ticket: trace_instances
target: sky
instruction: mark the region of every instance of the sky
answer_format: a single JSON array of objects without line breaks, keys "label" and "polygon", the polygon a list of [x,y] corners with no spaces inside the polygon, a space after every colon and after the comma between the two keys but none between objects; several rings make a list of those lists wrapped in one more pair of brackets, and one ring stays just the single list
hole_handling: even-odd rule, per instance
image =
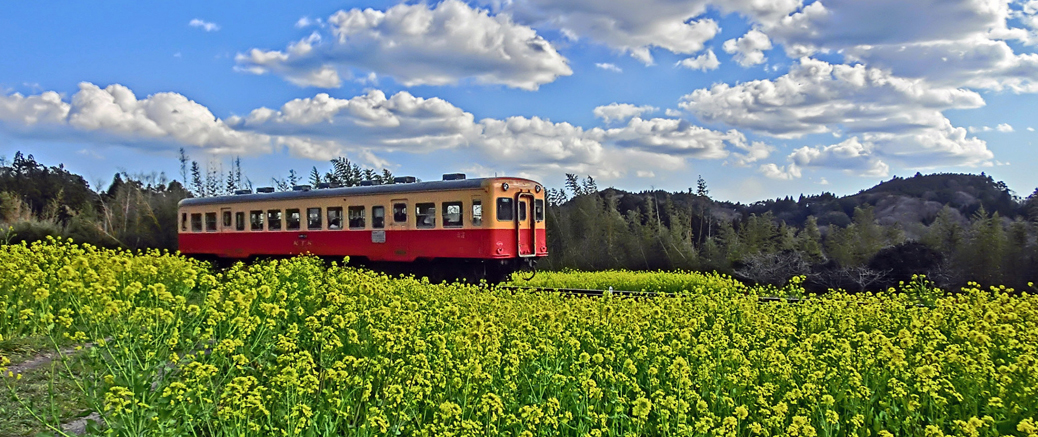
[{"label": "sky", "polygon": [[160,173],[181,180],[178,150],[212,170],[224,172],[236,156],[254,187],[271,185],[271,178],[329,170],[331,158],[345,157],[361,165],[434,181],[444,173],[527,177],[561,188],[567,173],[594,177],[600,188],[688,190],[701,174],[715,199],[745,202],[826,191],[846,195],[896,176],[938,172],[987,173],[1025,197],[1038,186],[1038,132],[1038,0],[688,0],[495,0],[423,2],[111,1],[43,1],[0,2],[0,156],[8,160],[19,150],[50,166],[62,163],[97,188],[107,186],[115,172]]}]

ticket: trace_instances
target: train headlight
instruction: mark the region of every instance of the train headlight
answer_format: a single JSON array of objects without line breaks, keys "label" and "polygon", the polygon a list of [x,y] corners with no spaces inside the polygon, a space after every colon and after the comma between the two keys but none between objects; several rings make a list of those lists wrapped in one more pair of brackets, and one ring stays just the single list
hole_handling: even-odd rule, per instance
[{"label": "train headlight", "polygon": [[543,188],[539,185],[536,185],[535,188],[535,192],[540,193],[542,189]]},{"label": "train headlight", "polygon": [[509,188],[509,184],[507,183],[503,183],[502,185],[502,189],[503,191],[507,191]]}]

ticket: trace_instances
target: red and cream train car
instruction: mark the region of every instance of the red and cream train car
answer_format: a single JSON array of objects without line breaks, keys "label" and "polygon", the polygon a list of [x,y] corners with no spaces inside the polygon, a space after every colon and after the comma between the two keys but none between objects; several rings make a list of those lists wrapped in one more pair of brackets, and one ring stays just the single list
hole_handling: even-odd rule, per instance
[{"label": "red and cream train car", "polygon": [[463,175],[446,175],[442,181],[316,189],[301,188],[290,192],[244,194],[206,198],[183,199],[179,205],[179,251],[185,254],[226,259],[307,254],[329,257],[348,256],[363,263],[393,263],[397,265],[435,265],[439,268],[458,268],[458,276],[479,277],[498,280],[523,267],[532,267],[538,258],[546,256],[545,203],[543,186],[532,180],[508,177],[465,179]]}]

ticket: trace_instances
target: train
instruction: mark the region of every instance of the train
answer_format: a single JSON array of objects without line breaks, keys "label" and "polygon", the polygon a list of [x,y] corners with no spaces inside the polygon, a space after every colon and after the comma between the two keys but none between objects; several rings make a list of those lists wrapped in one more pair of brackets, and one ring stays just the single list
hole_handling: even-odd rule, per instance
[{"label": "train", "polygon": [[238,191],[233,195],[183,199],[178,206],[178,240],[180,253],[223,263],[259,258],[308,254],[326,258],[349,257],[351,264],[369,266],[394,273],[411,273],[443,279],[465,279],[501,282],[517,271],[535,272],[537,260],[547,256],[545,190],[542,184],[525,178],[501,177],[467,179],[464,174],[454,173],[435,181],[418,181],[413,177],[397,177],[392,184],[377,184],[367,180],[358,186],[344,187],[299,185],[288,191],[275,192],[271,187]]}]

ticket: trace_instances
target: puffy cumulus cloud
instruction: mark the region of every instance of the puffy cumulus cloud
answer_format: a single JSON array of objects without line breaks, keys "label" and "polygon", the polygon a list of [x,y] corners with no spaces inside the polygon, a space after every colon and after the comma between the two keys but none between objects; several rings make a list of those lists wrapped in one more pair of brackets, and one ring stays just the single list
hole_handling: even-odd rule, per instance
[{"label": "puffy cumulus cloud", "polygon": [[201,28],[207,32],[211,32],[220,30],[220,26],[218,24],[211,22],[207,22],[201,19],[195,18],[190,21],[188,25],[191,27],[196,27]]},{"label": "puffy cumulus cloud", "polygon": [[[346,150],[365,150],[375,154],[392,152],[425,153],[436,151],[463,150],[481,155],[486,162],[531,172],[554,170],[561,172],[576,172],[610,178],[624,176],[633,168],[681,168],[688,159],[728,159],[736,165],[744,165],[767,157],[772,149],[760,142],[751,143],[738,131],[720,132],[693,125],[685,120],[660,118],[643,119],[638,116],[657,109],[626,104],[614,104],[596,108],[596,116],[612,121],[629,120],[624,125],[609,129],[583,127],[536,117],[515,117],[475,120],[472,115],[441,99],[423,99],[402,91],[390,97],[377,89],[350,99],[338,99],[322,93],[312,98],[291,100],[278,109],[260,108],[243,117],[230,118],[227,123],[235,128],[319,145],[330,142]],[[335,149],[324,145],[320,150]]]},{"label": "puffy cumulus cloud", "polygon": [[993,157],[983,141],[966,137],[966,129],[954,127],[941,111],[953,108],[974,108],[984,105],[983,99],[976,92],[950,87],[933,86],[922,80],[897,77],[886,71],[861,65],[834,65],[821,61],[805,58],[793,66],[789,73],[773,80],[758,80],[736,85],[718,84],[710,88],[697,90],[683,97],[681,106],[703,120],[723,123],[780,138],[797,138],[810,134],[828,133],[857,135],[875,145],[877,152],[886,156],[896,156],[915,166],[930,166],[930,162],[940,162],[945,165],[976,165]]},{"label": "puffy cumulus cloud", "polygon": [[835,50],[866,45],[890,45],[961,40],[998,31],[1006,30],[1006,20],[1010,14],[1007,0],[878,0],[865,2],[856,0],[827,0],[814,2],[789,15],[770,22],[762,21],[762,28],[769,35],[785,43],[788,50]]},{"label": "puffy cumulus cloud", "polygon": [[1016,92],[1038,92],[1038,54],[1016,54],[1006,42],[976,37],[964,40],[944,41],[902,45],[880,45],[851,47],[844,54],[851,60],[889,69],[899,76],[923,78],[932,83],[953,86],[1001,91],[1007,89]]},{"label": "puffy cumulus cloud", "polygon": [[756,29],[752,29],[743,36],[739,38],[725,41],[722,47],[726,53],[733,54],[736,62],[745,67],[761,64],[765,62],[766,58],[763,51],[772,49],[772,43],[768,36],[762,32]]},{"label": "puffy cumulus cloud", "polygon": [[818,168],[839,169],[851,174],[878,177],[887,176],[890,167],[872,153],[873,144],[863,143],[855,136],[840,143],[822,147],[802,147],[795,150],[789,157],[791,162],[790,167],[799,169],[811,167]]},{"label": "puffy cumulus cloud", "polygon": [[774,163],[762,164],[758,169],[759,172],[770,179],[783,180],[790,180],[800,178],[802,174],[798,167],[792,164],[781,167]]},{"label": "puffy cumulus cloud", "polygon": [[692,54],[703,50],[705,42],[714,38],[720,29],[716,21],[703,16],[709,6],[725,12],[737,12],[757,22],[772,23],[780,20],[801,7],[801,0],[733,0],[724,2],[707,0],[649,0],[638,2],[590,0],[568,0],[564,1],[544,0],[483,0],[497,10],[509,13],[521,21],[558,29],[571,38],[584,37],[627,53],[647,64],[653,64],[651,49],[657,48],[680,54]]},{"label": "puffy cumulus cloud", "polygon": [[92,141],[144,145],[163,143],[200,147],[216,153],[252,154],[270,152],[274,140],[266,135],[236,131],[215,116],[204,106],[176,93],[158,93],[139,100],[131,90],[121,85],[111,85],[103,89],[91,83],[81,83],[78,90],[67,103],[56,93],[51,91],[27,97],[16,94],[0,97],[0,122],[9,129],[27,136],[51,136],[58,135],[73,136]]},{"label": "puffy cumulus cloud", "polygon": [[615,121],[624,121],[630,118],[635,117],[647,112],[655,112],[659,109],[649,105],[639,106],[626,103],[622,104],[614,102],[608,105],[595,107],[593,111],[594,116],[608,123]]},{"label": "puffy cumulus cloud", "polygon": [[66,121],[71,105],[63,101],[61,95],[53,91],[48,91],[38,95],[24,96],[18,93],[0,97],[0,122],[4,122],[13,127],[28,127],[38,124],[62,124]]},{"label": "puffy cumulus cloud", "polygon": [[529,27],[514,23],[508,15],[491,15],[485,10],[475,9],[457,0],[447,0],[437,5],[415,4],[400,4],[383,12],[374,9],[339,11],[326,20],[333,35],[330,42],[316,33],[291,45],[284,51],[268,51],[253,49],[236,57],[238,70],[258,74],[275,73],[298,85],[331,88],[341,86],[342,76],[349,77],[351,69],[372,71],[384,76],[390,76],[406,86],[455,84],[467,78],[486,84],[501,84],[511,87],[532,90],[559,77],[573,74],[565,58],[559,54],[551,44]]},{"label": "puffy cumulus cloud", "polygon": [[1007,133],[1015,132],[1014,131],[1014,129],[1010,124],[1006,123],[1001,123],[997,125],[996,130],[1000,132]]},{"label": "puffy cumulus cloud", "polygon": [[712,49],[707,51],[707,52],[694,58],[687,58],[680,61],[676,64],[689,69],[705,71],[719,69],[720,63]]}]

